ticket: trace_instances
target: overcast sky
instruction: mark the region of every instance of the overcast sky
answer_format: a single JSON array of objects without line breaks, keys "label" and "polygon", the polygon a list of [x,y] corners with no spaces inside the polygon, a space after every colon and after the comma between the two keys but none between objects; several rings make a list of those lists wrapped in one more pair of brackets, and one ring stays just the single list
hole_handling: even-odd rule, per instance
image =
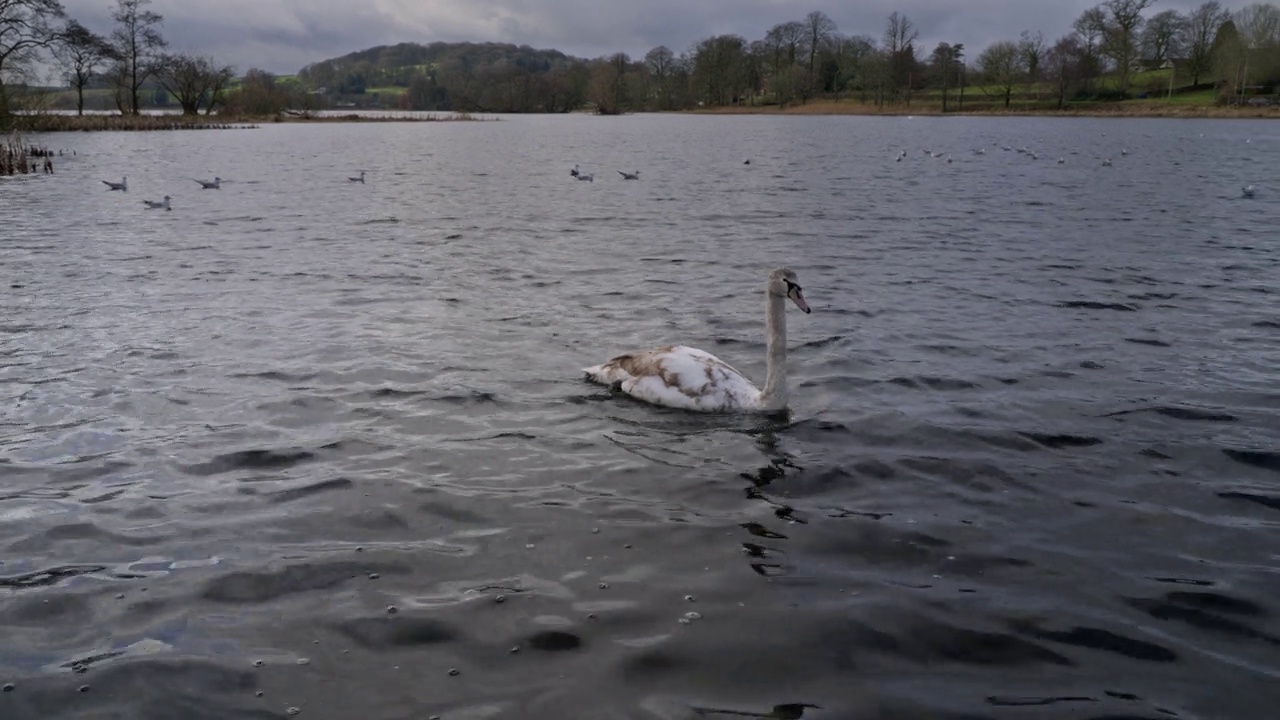
[{"label": "overcast sky", "polygon": [[[309,63],[384,44],[443,41],[508,42],[555,49],[580,57],[595,57],[623,51],[638,59],[654,46],[665,45],[679,53],[698,40],[715,34],[736,33],[750,40],[760,39],[774,24],[801,19],[812,10],[824,11],[844,34],[882,36],[886,17],[895,10],[906,15],[919,31],[917,50],[924,56],[940,41],[964,43],[971,59],[991,41],[1016,38],[1022,30],[1042,31],[1048,43],[1067,32],[1082,11],[1099,3],[1094,0],[862,0],[856,4],[843,0],[211,0],[153,0],[150,8],[164,17],[163,32],[174,51],[208,54],[242,72],[252,67],[289,75]],[[108,32],[114,0],[62,0],[70,15],[97,32]],[[1158,0],[1149,14],[1164,9],[1189,10],[1203,0]],[[1222,3],[1232,11],[1248,3],[1228,0]]]}]

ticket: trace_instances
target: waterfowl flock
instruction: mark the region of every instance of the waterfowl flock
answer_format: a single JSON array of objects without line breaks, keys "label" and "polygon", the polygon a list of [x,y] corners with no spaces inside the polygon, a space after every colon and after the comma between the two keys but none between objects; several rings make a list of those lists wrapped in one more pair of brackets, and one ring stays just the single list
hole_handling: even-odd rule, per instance
[{"label": "waterfowl flock", "polygon": [[[171,195],[164,195],[161,200],[153,200],[143,199],[142,202],[147,209],[172,211]],[[224,181],[220,176],[216,176],[211,180],[206,180],[195,178],[188,178],[201,186],[201,190],[220,190]],[[121,181],[117,182],[106,180],[100,181],[107,186],[108,191],[128,192],[128,177],[123,175]],[[351,182],[365,184],[366,172],[361,170],[358,176],[346,178]]]}]

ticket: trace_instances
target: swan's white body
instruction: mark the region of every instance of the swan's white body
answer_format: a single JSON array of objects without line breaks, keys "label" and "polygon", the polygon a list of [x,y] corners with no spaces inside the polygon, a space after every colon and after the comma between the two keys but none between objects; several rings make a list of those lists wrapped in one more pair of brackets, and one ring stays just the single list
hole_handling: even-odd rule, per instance
[{"label": "swan's white body", "polygon": [[702,350],[682,345],[672,345],[617,356],[602,364],[583,369],[588,380],[611,386],[637,399],[654,404],[702,412],[773,411],[787,407],[785,302],[789,298],[806,313],[810,311],[792,270],[780,269],[771,274],[766,293],[766,327],[768,339],[766,384],[761,390],[740,372],[719,358]]},{"label": "swan's white body", "polygon": [[761,390],[737,370],[710,353],[684,345],[674,345],[616,357],[603,364],[584,369],[589,380],[608,385],[617,385],[619,390],[640,400],[659,405],[705,412],[726,412],[757,409],[761,406]]}]

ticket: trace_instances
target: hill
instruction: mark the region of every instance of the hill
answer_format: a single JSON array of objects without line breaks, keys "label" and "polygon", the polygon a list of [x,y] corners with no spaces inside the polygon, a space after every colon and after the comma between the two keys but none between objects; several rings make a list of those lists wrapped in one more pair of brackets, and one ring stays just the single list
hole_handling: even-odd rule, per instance
[{"label": "hill", "polygon": [[312,90],[332,98],[340,104],[397,106],[405,109],[484,112],[567,112],[585,103],[590,61],[556,51],[502,43],[451,43],[437,42],[426,45],[409,43],[375,47],[311,64],[298,71],[297,79]]}]

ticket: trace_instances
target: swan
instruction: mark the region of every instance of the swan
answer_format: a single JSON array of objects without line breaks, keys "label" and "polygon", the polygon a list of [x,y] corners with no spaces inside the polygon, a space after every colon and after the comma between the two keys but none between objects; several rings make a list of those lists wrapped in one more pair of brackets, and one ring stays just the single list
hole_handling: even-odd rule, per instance
[{"label": "swan", "polygon": [[811,312],[793,270],[780,268],[771,272],[766,288],[767,371],[765,386],[760,389],[738,371],[710,353],[684,345],[672,345],[616,356],[604,363],[583,369],[588,381],[609,385],[637,399],[659,405],[704,412],[759,411],[776,411],[785,409],[788,403],[786,329],[785,307],[788,298],[805,313]]},{"label": "swan", "polygon": [[192,179],[201,185],[203,189],[220,189],[220,185],[222,181],[220,177],[215,177],[212,181],[208,181],[196,179]]},{"label": "swan", "polygon": [[169,195],[165,195],[161,201],[142,200],[142,202],[150,209],[163,209],[167,211],[171,210],[170,203],[171,198]]},{"label": "swan", "polygon": [[115,191],[113,190],[127,191],[127,177],[122,177],[122,181],[118,183],[103,180],[102,182],[107,185],[109,190]]},{"label": "swan", "polygon": [[364,185],[365,181],[365,177],[366,173],[362,169],[358,177],[348,177],[350,182],[358,182]]}]

